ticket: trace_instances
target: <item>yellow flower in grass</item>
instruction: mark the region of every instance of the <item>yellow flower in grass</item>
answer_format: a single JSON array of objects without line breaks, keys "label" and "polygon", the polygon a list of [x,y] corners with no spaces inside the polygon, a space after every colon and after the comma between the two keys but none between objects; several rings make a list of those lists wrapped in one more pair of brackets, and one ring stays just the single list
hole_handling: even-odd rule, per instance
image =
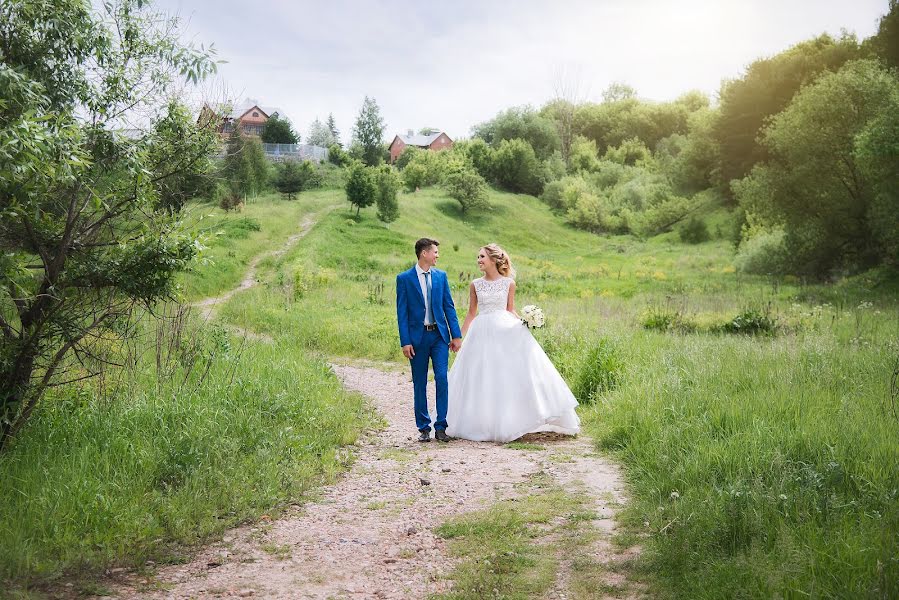
[{"label": "yellow flower in grass", "polygon": [[721,272],[726,274],[735,273],[735,267],[732,265],[727,265],[721,269]]},{"label": "yellow flower in grass", "polygon": [[588,299],[593,297],[594,296],[594,292],[592,290],[588,289],[585,289],[581,290],[579,295],[581,299]]},{"label": "yellow flower in grass", "polygon": [[667,278],[664,272],[660,271],[655,271],[653,274],[653,278],[657,280],[666,280]]},{"label": "yellow flower in grass", "polygon": [[600,293],[600,297],[607,298],[615,297],[615,292],[609,289],[603,289]]}]

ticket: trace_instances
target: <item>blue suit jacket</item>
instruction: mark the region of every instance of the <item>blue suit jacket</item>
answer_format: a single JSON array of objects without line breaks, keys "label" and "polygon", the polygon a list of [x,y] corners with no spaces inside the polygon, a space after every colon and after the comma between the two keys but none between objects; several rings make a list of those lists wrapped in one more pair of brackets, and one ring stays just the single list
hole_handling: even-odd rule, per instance
[{"label": "blue suit jacket", "polygon": [[[419,346],[424,332],[425,303],[415,265],[410,269],[396,276],[396,304],[400,342],[401,346],[410,345]],[[432,268],[432,307],[435,321],[439,332],[448,345],[453,338],[461,338],[461,332],[448,281],[445,272]]]}]

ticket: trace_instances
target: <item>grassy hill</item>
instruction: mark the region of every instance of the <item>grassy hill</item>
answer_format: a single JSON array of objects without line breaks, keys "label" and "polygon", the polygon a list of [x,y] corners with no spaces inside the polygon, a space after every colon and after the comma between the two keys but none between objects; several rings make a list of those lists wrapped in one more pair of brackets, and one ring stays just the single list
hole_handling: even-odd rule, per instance
[{"label": "grassy hill", "polygon": [[[261,284],[233,297],[218,313],[223,322],[271,336],[271,343],[240,340],[215,324],[171,319],[148,328],[132,366],[115,380],[87,381],[57,391],[10,453],[0,457],[0,480],[16,482],[0,489],[0,576],[19,582],[50,580],[62,573],[178,556],[178,547],[291,501],[342,468],[334,449],[351,442],[370,419],[360,399],[342,392],[324,362],[333,355],[403,362],[398,346],[394,300],[394,275],[414,263],[413,241],[425,235],[441,240],[439,268],[448,271],[460,317],[467,311],[467,282],[478,275],[475,258],[479,246],[495,240],[507,249],[518,272],[518,304],[537,303],[547,312],[547,328],[534,332],[582,402],[579,414],[599,447],[624,463],[632,495],[619,543],[645,547],[634,569],[657,597],[886,597],[899,594],[899,422],[888,409],[889,380],[899,351],[899,310],[896,278],[889,272],[869,273],[832,286],[735,274],[731,246],[723,239],[685,246],[672,233],[643,241],[628,236],[602,237],[572,229],[534,197],[491,192],[492,211],[467,215],[437,189],[400,196],[401,219],[386,227],[368,209],[357,220],[340,190],[306,192],[290,202],[269,194],[249,203],[241,213],[225,213],[207,203],[190,204],[187,217],[207,235],[205,257],[182,281],[186,300],[220,294],[238,285],[253,257],[280,249],[304,217],[314,214],[319,222],[291,251],[262,259],[256,272]],[[706,215],[714,223],[727,215]]]},{"label": "grassy hill", "polygon": [[599,237],[569,228],[533,197],[496,193],[491,194],[492,212],[463,216],[455,203],[433,189],[400,197],[402,217],[387,228],[365,212],[357,223],[338,192],[305,193],[300,202],[329,198],[337,204],[297,249],[265,265],[266,284],[234,299],[224,310],[225,319],[274,336],[289,335],[314,352],[399,360],[393,300],[393,276],[413,263],[413,240],[430,235],[442,241],[439,267],[449,272],[460,314],[466,312],[468,279],[477,275],[475,257],[478,246],[495,240],[506,248],[518,270],[519,304],[537,302],[546,310],[551,324],[536,334],[584,403],[580,414],[601,448],[613,451],[626,464],[635,499],[626,513],[630,528],[621,543],[643,543],[647,549],[639,566],[659,596],[699,598],[788,596],[808,593],[822,597],[876,597],[897,592],[899,512],[899,422],[884,411],[899,329],[894,280],[874,274],[835,287],[737,275],[731,265],[732,250],[725,240],[685,246],[667,235],[643,242],[630,237]]}]

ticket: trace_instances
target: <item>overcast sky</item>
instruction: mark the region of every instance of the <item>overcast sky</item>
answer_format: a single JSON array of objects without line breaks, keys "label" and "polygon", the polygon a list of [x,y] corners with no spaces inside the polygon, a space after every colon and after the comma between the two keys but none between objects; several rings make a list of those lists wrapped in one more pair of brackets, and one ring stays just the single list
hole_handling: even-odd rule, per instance
[{"label": "overcast sky", "polygon": [[429,126],[443,129],[453,138],[468,136],[472,126],[511,106],[527,104],[538,107],[554,96],[558,81],[578,84],[582,99],[597,101],[608,84],[618,81],[632,85],[644,99],[669,100],[694,88],[715,96],[722,79],[739,77],[752,60],[774,54],[824,31],[838,36],[843,28],[863,39],[875,33],[878,19],[888,9],[888,0],[481,0],[442,1],[256,0],[158,0],[156,4],[167,12],[180,15],[187,40],[214,44],[225,63],[220,66],[219,79],[237,103],[248,97],[281,108],[304,137],[312,120],[333,113],[343,138],[347,139],[365,94],[376,98],[387,125],[386,140],[397,133]]}]

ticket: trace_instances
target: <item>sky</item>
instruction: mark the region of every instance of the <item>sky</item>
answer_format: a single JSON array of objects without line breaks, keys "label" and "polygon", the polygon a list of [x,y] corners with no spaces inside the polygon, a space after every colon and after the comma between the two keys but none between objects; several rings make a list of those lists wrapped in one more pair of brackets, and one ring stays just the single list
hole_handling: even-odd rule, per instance
[{"label": "sky", "polygon": [[222,63],[215,81],[207,83],[202,93],[214,100],[225,96],[238,104],[247,98],[282,109],[303,137],[313,119],[333,114],[345,143],[366,94],[375,98],[386,123],[385,142],[398,133],[429,127],[445,130],[453,139],[470,136],[471,127],[512,106],[530,105],[538,108],[565,88],[580,101],[598,101],[611,82],[626,82],[645,100],[669,101],[690,90],[705,91],[714,102],[722,80],[740,77],[753,60],[773,55],[797,43],[825,32],[838,36],[843,29],[863,39],[875,34],[879,17],[888,10],[888,0],[418,0],[297,0],[156,0],[156,7],[181,19],[182,39],[214,46]]}]

